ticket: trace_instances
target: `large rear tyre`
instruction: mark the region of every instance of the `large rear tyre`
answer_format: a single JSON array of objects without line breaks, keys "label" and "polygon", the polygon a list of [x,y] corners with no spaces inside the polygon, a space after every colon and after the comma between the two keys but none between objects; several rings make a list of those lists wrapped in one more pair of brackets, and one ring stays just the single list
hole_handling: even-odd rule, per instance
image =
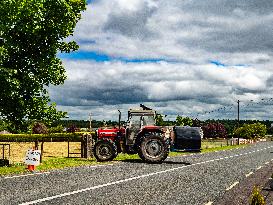
[{"label": "large rear tyre", "polygon": [[114,142],[110,141],[112,140],[105,139],[103,140],[97,141],[94,146],[93,151],[94,155],[98,162],[99,161],[111,161],[116,157],[118,153],[117,151],[117,147]]},{"label": "large rear tyre", "polygon": [[140,147],[138,153],[141,159],[148,163],[161,163],[167,158],[169,151],[169,150],[168,146],[163,138],[159,136],[152,135],[145,137],[141,142]]}]

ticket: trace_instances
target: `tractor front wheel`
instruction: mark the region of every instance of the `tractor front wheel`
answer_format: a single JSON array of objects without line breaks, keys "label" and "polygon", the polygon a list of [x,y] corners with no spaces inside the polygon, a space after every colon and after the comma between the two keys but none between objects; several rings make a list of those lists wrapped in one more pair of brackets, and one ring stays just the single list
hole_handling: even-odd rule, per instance
[{"label": "tractor front wheel", "polygon": [[159,136],[153,135],[151,135],[144,138],[143,139],[140,145],[139,151],[138,153],[141,159],[149,163],[161,163],[167,158],[169,151],[169,150],[168,146],[163,138]]},{"label": "tractor front wheel", "polygon": [[95,143],[93,150],[94,155],[98,162],[99,161],[110,161],[114,159],[117,155],[117,147],[114,142],[113,142],[110,140],[100,140]]}]

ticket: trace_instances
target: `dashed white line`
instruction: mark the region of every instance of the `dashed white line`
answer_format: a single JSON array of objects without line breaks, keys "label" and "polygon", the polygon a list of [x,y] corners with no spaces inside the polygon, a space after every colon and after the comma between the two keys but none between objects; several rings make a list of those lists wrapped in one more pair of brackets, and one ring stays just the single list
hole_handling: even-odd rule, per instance
[{"label": "dashed white line", "polygon": [[51,172],[42,172],[38,173],[26,174],[23,175],[9,176],[3,178],[5,179],[17,178],[30,176],[39,175],[48,174]]},{"label": "dashed white line", "polygon": [[244,176],[248,177],[254,173],[252,172],[249,173]]},{"label": "dashed white line", "polygon": [[255,169],[258,170],[262,168],[262,166],[260,166]]},{"label": "dashed white line", "polygon": [[270,163],[269,162],[265,162],[266,165]]},{"label": "dashed white line", "polygon": [[231,185],[231,186],[226,189],[226,191],[230,190],[238,184],[240,183],[237,181],[236,182]]}]

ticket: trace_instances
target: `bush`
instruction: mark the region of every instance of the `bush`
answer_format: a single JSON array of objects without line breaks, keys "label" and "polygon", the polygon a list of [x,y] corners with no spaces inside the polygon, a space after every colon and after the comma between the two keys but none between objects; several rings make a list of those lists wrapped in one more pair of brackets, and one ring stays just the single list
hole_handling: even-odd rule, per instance
[{"label": "bush", "polygon": [[32,133],[35,134],[44,134],[48,133],[48,129],[47,129],[46,125],[42,124],[44,123],[39,122],[35,122],[32,127]]},{"label": "bush", "polygon": [[61,125],[57,125],[59,126],[49,128],[48,131],[50,133],[63,133],[64,129],[65,128]]},{"label": "bush", "polygon": [[250,199],[250,205],[265,205],[265,201],[263,196],[260,192],[259,188],[255,186],[254,186]]},{"label": "bush", "polygon": [[[83,133],[53,133],[51,134],[4,134],[0,135],[0,142],[31,142],[40,141],[40,142],[44,140],[45,141],[49,141],[60,142],[67,141],[69,138],[69,141],[73,142],[77,142],[81,141],[81,140]],[[90,133],[94,136],[95,136],[95,133],[94,132]]]}]

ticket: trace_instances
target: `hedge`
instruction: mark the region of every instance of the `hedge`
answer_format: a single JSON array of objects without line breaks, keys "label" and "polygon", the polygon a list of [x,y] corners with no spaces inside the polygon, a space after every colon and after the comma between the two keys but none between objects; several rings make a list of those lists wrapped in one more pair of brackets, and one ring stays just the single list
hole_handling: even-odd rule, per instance
[{"label": "hedge", "polygon": [[[61,142],[66,141],[77,142],[81,141],[82,135],[85,134],[90,134],[86,132],[77,132],[75,133],[61,133],[41,134],[1,134],[0,137],[0,142],[33,142],[37,141],[42,142],[42,141],[49,142]],[[94,132],[90,133],[94,136],[95,134]]]}]

